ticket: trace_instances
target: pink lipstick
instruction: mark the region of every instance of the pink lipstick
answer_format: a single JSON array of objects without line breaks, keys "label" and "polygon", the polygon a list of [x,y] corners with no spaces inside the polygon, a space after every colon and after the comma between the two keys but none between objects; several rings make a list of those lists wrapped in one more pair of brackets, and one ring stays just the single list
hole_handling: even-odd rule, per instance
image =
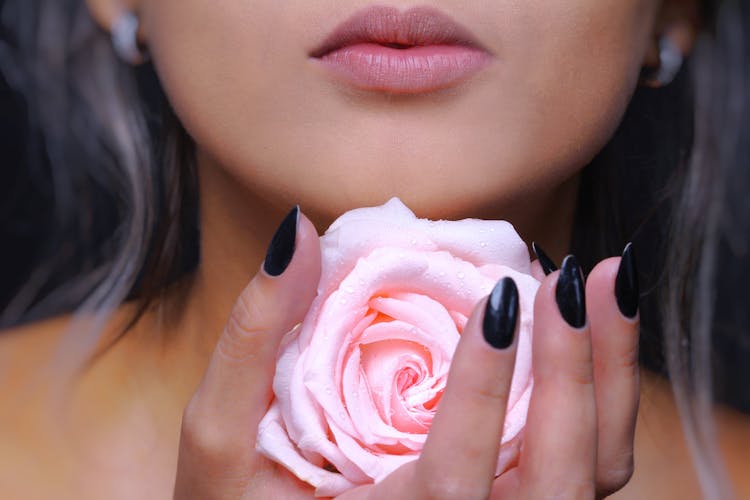
[{"label": "pink lipstick", "polygon": [[472,34],[449,17],[431,8],[417,7],[402,13],[396,8],[378,6],[359,11],[335,29],[310,55],[345,81],[360,89],[400,94],[411,94],[424,93],[456,85],[479,71],[491,61],[493,55],[478,42]]}]

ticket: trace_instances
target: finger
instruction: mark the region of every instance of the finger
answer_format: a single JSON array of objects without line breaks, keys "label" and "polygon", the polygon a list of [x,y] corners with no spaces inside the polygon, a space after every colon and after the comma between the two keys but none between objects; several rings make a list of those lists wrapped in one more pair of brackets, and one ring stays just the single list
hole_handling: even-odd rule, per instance
[{"label": "finger", "polygon": [[320,250],[318,236],[312,224],[297,208],[288,215],[274,237],[263,267],[241,294],[234,306],[229,320],[218,341],[204,377],[184,413],[180,451],[180,470],[191,457],[197,457],[203,470],[207,463],[215,465],[226,475],[232,474],[230,464],[237,467],[248,467],[247,461],[241,459],[253,456],[257,425],[269,404],[277,351],[282,337],[302,320],[315,294],[320,273]]},{"label": "finger", "polygon": [[538,290],[535,303],[533,345],[533,363],[534,385],[524,435],[523,451],[520,462],[520,485],[526,498],[592,498],[594,494],[594,479],[596,459],[596,411],[590,335],[586,318],[583,277],[574,256],[565,258],[561,271],[549,275]]},{"label": "finger", "polygon": [[531,274],[533,278],[540,282],[544,280],[546,275],[539,261],[536,260],[531,263]]},{"label": "finger", "polygon": [[504,278],[497,284],[490,297],[479,304],[470,318],[454,355],[447,384],[420,458],[416,465],[416,490],[429,497],[452,498],[486,498],[489,494],[495,474],[507,403],[515,363],[517,322],[519,303],[518,289],[511,278]]},{"label": "finger", "polygon": [[[628,245],[622,259],[614,258],[606,260],[597,265],[589,276],[587,286],[587,305],[590,312],[598,427],[597,488],[600,494],[608,495],[622,488],[631,477],[633,470],[633,444],[639,396],[638,346],[639,318],[637,309],[638,287],[632,248]],[[618,306],[615,291],[615,281],[623,307]]]}]

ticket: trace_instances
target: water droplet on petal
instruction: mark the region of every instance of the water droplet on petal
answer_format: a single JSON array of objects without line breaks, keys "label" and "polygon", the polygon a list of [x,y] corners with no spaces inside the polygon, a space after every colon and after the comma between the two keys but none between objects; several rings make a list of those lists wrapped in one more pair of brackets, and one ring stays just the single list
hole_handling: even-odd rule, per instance
[{"label": "water droplet on petal", "polygon": [[415,239],[411,240],[411,244],[412,246],[416,246],[417,245],[417,241],[418,240]]},{"label": "water droplet on petal", "polygon": [[340,304],[344,305],[347,304],[347,299],[343,298],[341,299],[340,300]]},{"label": "water droplet on petal", "polygon": [[353,287],[350,285],[346,287],[346,292],[350,294],[353,294],[355,291],[354,287]]},{"label": "water droplet on petal", "polygon": [[480,241],[480,246],[484,248],[487,247],[487,242],[483,242],[485,241],[481,242]]},{"label": "water droplet on petal", "polygon": [[457,276],[459,280],[463,280],[465,277],[465,273],[463,272],[459,272],[458,271]]}]

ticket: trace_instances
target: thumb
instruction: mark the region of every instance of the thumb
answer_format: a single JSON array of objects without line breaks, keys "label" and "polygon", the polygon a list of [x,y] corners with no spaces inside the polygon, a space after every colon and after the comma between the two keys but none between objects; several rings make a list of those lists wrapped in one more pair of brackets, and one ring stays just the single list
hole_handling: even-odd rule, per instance
[{"label": "thumb", "polygon": [[272,241],[262,268],[241,294],[234,306],[228,322],[219,339],[203,379],[184,412],[181,436],[177,486],[178,490],[182,479],[197,474],[204,476],[213,469],[221,477],[236,477],[250,473],[257,458],[254,448],[257,426],[269,403],[277,353],[282,337],[303,319],[315,295],[320,273],[320,249],[318,236],[313,224],[295,207],[283,221]]}]

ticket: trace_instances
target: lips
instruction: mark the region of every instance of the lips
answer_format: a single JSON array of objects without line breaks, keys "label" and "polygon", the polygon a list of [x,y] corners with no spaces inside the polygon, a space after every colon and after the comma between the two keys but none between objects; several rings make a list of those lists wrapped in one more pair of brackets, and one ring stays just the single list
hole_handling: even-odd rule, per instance
[{"label": "lips", "polygon": [[340,25],[315,49],[310,53],[310,57],[324,66],[345,82],[361,89],[403,94],[422,93],[457,85],[487,65],[492,58],[490,52],[479,43],[471,32],[440,12],[426,7],[418,7],[402,13],[398,9],[387,7],[371,7],[357,13]]}]

